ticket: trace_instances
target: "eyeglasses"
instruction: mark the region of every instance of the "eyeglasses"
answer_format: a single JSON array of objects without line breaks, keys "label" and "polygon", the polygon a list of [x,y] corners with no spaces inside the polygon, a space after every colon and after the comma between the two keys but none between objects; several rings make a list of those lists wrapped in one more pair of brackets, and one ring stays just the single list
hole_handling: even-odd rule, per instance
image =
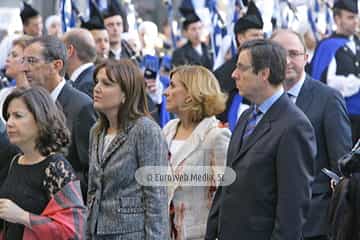
[{"label": "eyeglasses", "polygon": [[248,65],[240,63],[237,63],[236,65],[236,69],[237,69],[242,72],[244,72],[252,68],[252,65]]},{"label": "eyeglasses", "polygon": [[288,55],[290,58],[294,58],[307,54],[304,52],[300,52],[296,50],[288,50],[287,53],[288,51]]},{"label": "eyeglasses", "polygon": [[32,56],[28,57],[23,57],[21,63],[24,64],[34,65],[40,62],[41,60],[42,62],[42,59],[35,57]]}]

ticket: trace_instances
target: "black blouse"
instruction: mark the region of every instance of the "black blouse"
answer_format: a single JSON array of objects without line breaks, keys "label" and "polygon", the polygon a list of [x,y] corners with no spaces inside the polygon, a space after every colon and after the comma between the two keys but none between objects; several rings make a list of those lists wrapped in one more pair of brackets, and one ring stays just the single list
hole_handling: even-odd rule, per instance
[{"label": "black blouse", "polygon": [[[16,156],[9,170],[9,173],[4,183],[0,188],[0,198],[6,198],[11,200],[23,209],[33,214],[40,215],[53,195],[69,182],[75,179],[75,174],[69,162],[60,154],[52,154],[42,161],[36,164],[28,165],[19,164],[18,162],[20,155]],[[2,227],[5,229],[6,239],[21,240],[23,235],[24,226],[20,224],[15,224],[2,221]]]}]

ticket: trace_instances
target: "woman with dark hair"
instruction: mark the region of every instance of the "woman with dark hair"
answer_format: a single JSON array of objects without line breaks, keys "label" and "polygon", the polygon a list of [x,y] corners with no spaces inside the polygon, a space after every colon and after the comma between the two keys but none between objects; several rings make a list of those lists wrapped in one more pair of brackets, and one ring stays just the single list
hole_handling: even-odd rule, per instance
[{"label": "woman with dark hair", "polygon": [[6,127],[10,142],[18,147],[22,153],[15,156],[11,162],[5,182],[0,188],[0,219],[3,219],[1,239],[83,239],[85,210],[81,195],[79,181],[75,181],[75,174],[70,164],[61,153],[69,143],[70,135],[65,123],[65,117],[52,100],[47,91],[41,88],[36,87],[25,89],[15,89],[5,100],[2,114],[7,123]]},{"label": "woman with dark hair", "polygon": [[163,186],[142,186],[135,180],[135,173],[139,168],[147,166],[167,166],[167,159],[168,153],[166,143],[159,127],[149,116],[147,105],[145,85],[143,76],[139,68],[130,60],[125,59],[119,61],[109,60],[97,66],[94,73],[95,84],[94,91],[94,107],[100,114],[99,119],[92,129],[90,135],[90,159],[88,197],[89,214],[87,223],[88,239],[137,239],[169,239],[169,228],[167,205],[167,189]]}]

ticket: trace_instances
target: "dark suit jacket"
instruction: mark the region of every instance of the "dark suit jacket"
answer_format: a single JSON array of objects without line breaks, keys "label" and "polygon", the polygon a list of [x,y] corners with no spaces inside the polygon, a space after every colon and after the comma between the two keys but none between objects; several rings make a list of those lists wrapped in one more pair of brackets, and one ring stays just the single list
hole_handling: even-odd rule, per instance
[{"label": "dark suit jacket", "polygon": [[235,182],[228,186],[220,187],[215,196],[209,215],[207,228],[206,239],[213,239],[217,237],[222,240],[238,238],[249,240],[296,240],[301,239],[302,230],[310,203],[310,184],[313,178],[314,160],[316,153],[316,145],[314,131],[308,119],[290,100],[284,93],[271,107],[262,118],[251,135],[242,143],[242,137],[246,122],[251,111],[250,109],[244,112],[240,118],[231,139],[228,152],[227,165],[235,171],[237,176]]},{"label": "dark suit jacket", "polygon": [[94,86],[93,75],[95,68],[95,66],[91,66],[91,67],[86,68],[78,77],[73,83],[72,85],[77,89],[85,93],[92,98],[93,96],[93,90]]},{"label": "dark suit jacket", "polygon": [[69,161],[80,179],[83,193],[84,197],[87,192],[87,186],[88,184],[87,179],[89,164],[89,132],[96,120],[96,117],[91,98],[85,94],[74,88],[70,84],[65,84],[58,97],[57,100],[62,107],[64,113],[67,119],[67,125],[71,133],[71,142],[67,156],[68,161]]},{"label": "dark suit jacket", "polygon": [[205,44],[202,44],[202,51],[203,55],[201,57],[198,53],[192,46],[190,41],[189,41],[182,47],[177,49],[173,52],[172,59],[172,65],[175,66],[186,65],[184,64],[193,65],[200,65],[212,70],[213,64],[213,60],[210,52],[208,48]]},{"label": "dark suit jacket", "polygon": [[305,81],[296,100],[296,104],[305,114],[308,117],[314,128],[317,142],[317,148],[318,152],[316,157],[315,166],[315,179],[312,185],[312,196],[311,205],[308,218],[304,228],[304,237],[310,237],[328,234],[329,228],[327,217],[327,211],[331,195],[331,191],[329,183],[329,178],[320,171],[323,167],[327,168],[337,172],[338,168],[337,160],[346,153],[350,152],[352,144],[350,122],[348,117],[344,99],[339,92],[327,86],[319,81],[315,81],[308,76]]},{"label": "dark suit jacket", "polygon": [[[120,59],[129,59],[133,60],[134,63],[138,64],[142,61],[141,60],[139,56],[137,56],[136,52],[135,52],[127,41],[123,40],[121,40],[121,48]],[[111,59],[115,59],[115,54],[110,50],[109,54],[109,58]]]}]

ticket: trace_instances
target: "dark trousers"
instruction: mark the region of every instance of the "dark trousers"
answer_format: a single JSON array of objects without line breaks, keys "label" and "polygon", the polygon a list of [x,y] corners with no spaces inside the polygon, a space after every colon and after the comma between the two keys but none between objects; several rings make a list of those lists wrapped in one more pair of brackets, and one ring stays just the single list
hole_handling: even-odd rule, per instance
[{"label": "dark trousers", "polygon": [[305,237],[304,240],[328,240],[330,239],[326,236],[318,236],[314,237]]}]

